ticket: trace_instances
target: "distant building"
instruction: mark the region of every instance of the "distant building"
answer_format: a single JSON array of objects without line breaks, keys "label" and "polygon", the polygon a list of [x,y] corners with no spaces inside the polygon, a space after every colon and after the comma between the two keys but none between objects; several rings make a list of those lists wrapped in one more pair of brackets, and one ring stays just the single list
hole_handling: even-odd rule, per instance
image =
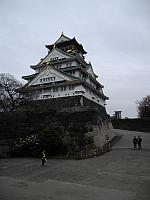
[{"label": "distant building", "polygon": [[[66,97],[78,96],[82,96],[104,107],[105,107],[105,101],[109,98],[103,94],[103,85],[97,81],[98,76],[94,73],[93,68],[91,62],[87,63],[84,56],[87,52],[84,49],[82,45],[78,43],[75,37],[71,39],[67,37],[62,33],[61,35],[55,43],[50,45],[45,45],[48,50],[48,54],[37,64],[31,67],[36,73],[29,75],[21,77],[29,82],[22,88],[33,88],[36,94],[34,98],[35,100],[50,99]],[[80,101],[81,107],[84,103],[82,97]]]},{"label": "distant building", "polygon": [[114,111],[114,118],[117,119],[121,119],[122,117],[121,116],[121,112],[123,111]]}]

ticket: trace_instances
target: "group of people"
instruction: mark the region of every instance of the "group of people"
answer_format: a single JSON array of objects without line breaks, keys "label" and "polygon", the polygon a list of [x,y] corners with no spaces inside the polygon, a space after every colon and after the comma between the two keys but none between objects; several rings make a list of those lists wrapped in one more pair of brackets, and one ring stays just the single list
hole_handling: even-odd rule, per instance
[{"label": "group of people", "polygon": [[141,145],[142,143],[142,139],[139,135],[138,137],[134,136],[133,141],[134,149],[137,149],[138,147],[139,151],[142,147]]}]

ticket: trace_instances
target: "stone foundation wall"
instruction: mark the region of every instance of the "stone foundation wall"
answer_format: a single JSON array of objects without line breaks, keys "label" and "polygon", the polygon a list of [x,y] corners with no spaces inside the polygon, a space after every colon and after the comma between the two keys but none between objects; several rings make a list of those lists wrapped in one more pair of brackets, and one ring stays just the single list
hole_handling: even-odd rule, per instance
[{"label": "stone foundation wall", "polygon": [[63,141],[71,141],[70,145],[74,144],[77,147],[82,139],[80,136],[84,132],[86,137],[91,138],[93,137],[95,147],[99,147],[103,146],[106,142],[106,134],[110,139],[113,137],[112,130],[112,126],[109,118],[106,112],[105,108],[81,96],[77,96],[75,97],[70,97],[55,99],[34,101],[19,108],[16,112],[12,113],[0,113],[0,138],[7,139],[14,139],[19,136],[25,136],[35,134],[39,134],[46,129],[53,132],[53,130],[61,132],[61,137],[63,137]]},{"label": "stone foundation wall", "polygon": [[45,111],[53,109],[58,110],[65,108],[66,109],[81,107],[89,107],[91,109],[93,108],[98,110],[100,111],[102,116],[105,117],[107,116],[106,111],[104,107],[92,101],[81,95],[77,96],[63,97],[58,98],[54,98],[45,100],[46,99],[42,100],[30,101],[30,104],[29,101],[26,105],[22,105],[20,108],[20,110],[18,107],[18,110],[22,111],[25,110],[36,110],[44,112]]}]

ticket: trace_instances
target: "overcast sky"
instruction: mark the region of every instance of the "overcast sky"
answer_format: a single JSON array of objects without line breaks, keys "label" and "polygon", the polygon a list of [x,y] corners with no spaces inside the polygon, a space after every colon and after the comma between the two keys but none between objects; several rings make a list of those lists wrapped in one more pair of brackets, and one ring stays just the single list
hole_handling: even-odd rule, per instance
[{"label": "overcast sky", "polygon": [[46,44],[51,44],[55,42],[63,31],[65,35],[71,38],[76,37],[77,41],[83,45],[84,49],[88,52],[86,56],[86,61],[91,61],[96,74],[99,76],[98,81],[104,85],[104,93],[110,98],[107,103],[107,112],[112,115],[114,110],[122,110],[123,117],[137,117],[136,105],[136,101],[141,99],[145,96],[150,94],[150,0],[74,0],[76,1],[68,0],[0,0],[0,73],[9,73],[15,76],[18,80],[22,81],[21,77],[35,72],[28,66],[37,64],[47,53],[47,49],[43,46]]}]

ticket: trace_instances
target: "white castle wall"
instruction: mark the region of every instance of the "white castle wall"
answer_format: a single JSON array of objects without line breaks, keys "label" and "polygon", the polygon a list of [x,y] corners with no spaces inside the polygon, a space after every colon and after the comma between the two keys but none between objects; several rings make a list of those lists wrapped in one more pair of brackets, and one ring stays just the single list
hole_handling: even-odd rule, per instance
[{"label": "white castle wall", "polygon": [[69,96],[82,95],[91,100],[95,102],[100,105],[105,106],[105,100],[104,100],[97,95],[93,93],[93,92],[81,85],[76,86],[70,85],[71,86],[67,85],[68,86],[63,86],[55,88],[50,88],[41,90],[41,91],[38,95],[37,97],[36,95],[36,99],[45,99],[56,98]]}]

